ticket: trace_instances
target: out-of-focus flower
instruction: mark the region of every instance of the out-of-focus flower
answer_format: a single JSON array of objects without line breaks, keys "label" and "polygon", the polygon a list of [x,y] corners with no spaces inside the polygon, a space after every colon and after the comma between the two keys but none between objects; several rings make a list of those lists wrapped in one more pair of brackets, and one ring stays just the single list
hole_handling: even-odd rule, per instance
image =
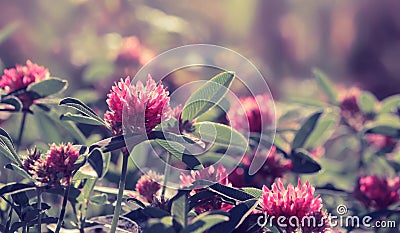
[{"label": "out-of-focus flower", "polygon": [[147,202],[152,203],[157,193],[160,189],[161,188],[161,184],[160,184],[163,180],[163,176],[153,171],[149,171],[146,175],[142,175],[136,184],[136,190]]},{"label": "out-of-focus flower", "polygon": [[252,96],[241,98],[236,102],[232,103],[228,112],[227,117],[229,122],[232,127],[242,132],[246,131],[259,133],[263,130],[271,126],[274,122],[274,108],[273,103],[269,95],[266,94],[262,95]]},{"label": "out-of-focus flower", "polygon": [[367,136],[366,134],[366,139],[375,149],[380,151],[391,152],[396,147],[397,141],[395,138],[388,136],[377,134],[368,134]]},{"label": "out-of-focus flower", "polygon": [[125,38],[122,45],[120,50],[117,55],[115,62],[118,65],[124,67],[138,67],[147,63],[150,59],[154,57],[154,55],[152,51],[144,47],[136,37],[132,36]]},{"label": "out-of-focus flower", "polygon": [[261,179],[264,178],[264,181],[271,182],[272,182],[277,178],[283,177],[286,173],[290,172],[292,168],[292,165],[291,160],[285,159],[282,154],[276,152],[276,147],[273,146],[268,154],[268,151],[262,150],[257,153],[261,153],[263,155],[267,156],[267,159],[265,163],[261,169],[258,173],[258,177]]},{"label": "out-of-focus flower", "polygon": [[[30,60],[27,60],[25,66],[18,64],[14,67],[16,68],[5,69],[0,81],[0,88],[4,89],[7,94],[15,91],[20,90],[27,88],[30,84],[41,81],[50,77],[49,71],[44,67],[31,62]],[[23,104],[24,109],[27,109],[31,105],[33,100],[31,100],[29,96],[25,93],[23,94],[19,94],[18,97]]]},{"label": "out-of-focus flower", "polygon": [[49,173],[49,175],[55,183],[59,183],[59,177],[61,177],[61,184],[66,186],[69,185],[72,177],[72,172],[74,168],[74,162],[78,159],[79,155],[79,151],[73,147],[71,143],[61,144],[60,145],[52,144],[49,151],[47,152],[46,163],[47,170]]},{"label": "out-of-focus flower", "polygon": [[181,104],[178,105],[174,108],[173,108],[171,112],[171,116],[178,120],[179,120],[182,112],[183,108]]},{"label": "out-of-focus flower", "polygon": [[195,122],[195,120],[190,121],[184,120],[186,121],[182,121],[181,115],[183,110],[181,103],[174,108],[172,109],[171,114],[178,122],[178,131],[180,131],[176,133],[192,133],[195,129],[193,125]]},{"label": "out-of-focus flower", "polygon": [[171,116],[175,118],[177,121],[177,127],[171,132],[174,132],[178,134],[183,134],[181,133],[189,132],[190,133],[194,131],[194,129],[193,125],[194,121],[190,122],[185,122],[183,123],[181,119],[181,116],[183,108],[181,104],[178,105],[172,109],[171,114]]},{"label": "out-of-focus flower", "polygon": [[325,148],[322,146],[318,147],[316,147],[312,149],[311,149],[310,153],[313,157],[314,158],[321,158],[325,153]]},{"label": "out-of-focus flower", "polygon": [[[312,232],[316,230],[313,226],[303,226],[301,223],[304,218],[310,216],[314,216],[319,224],[326,221],[324,212],[322,210],[323,205],[322,200],[319,196],[314,196],[315,189],[308,181],[303,184],[299,178],[297,187],[295,187],[291,184],[288,185],[286,190],[280,178],[272,186],[271,190],[265,186],[263,186],[262,195],[260,198],[260,203],[262,210],[270,216],[274,216],[276,221],[280,216],[284,216],[287,227],[285,230],[288,232],[294,232],[299,229],[302,229],[302,232],[308,232]],[[325,224],[319,228],[317,232],[322,232],[329,227]],[[290,217],[294,217],[299,220],[298,224],[292,224],[296,221],[289,222]],[[312,228],[312,231],[308,228]]]},{"label": "out-of-focus flower", "polygon": [[[180,181],[181,187],[187,187],[191,186],[194,181],[199,180],[206,180],[219,183],[226,186],[231,186],[226,169],[220,164],[219,164],[216,170],[213,165],[200,170],[195,171],[191,171],[191,175],[186,175],[180,174]],[[195,210],[198,214],[213,210],[222,210],[226,211],[230,210],[233,206],[227,203],[223,203],[221,199],[216,195],[200,200],[201,205],[197,206]],[[205,189],[194,189],[190,194],[193,195]]]},{"label": "out-of-focus flower", "polygon": [[353,192],[354,197],[364,204],[367,207],[371,207],[377,209],[387,209],[391,205],[400,201],[400,178],[398,177],[391,179],[384,177],[379,178],[378,176],[374,175],[372,176],[368,176],[360,177],[357,182],[356,186]]},{"label": "out-of-focus flower", "polygon": [[49,73],[48,69],[31,62],[30,60],[26,60],[26,66],[21,66],[23,65],[18,64],[13,68],[9,69],[5,69],[0,81],[0,87],[8,93],[18,90],[26,88],[30,84],[36,82],[41,81],[50,77],[50,73]]},{"label": "out-of-focus flower", "polygon": [[169,104],[169,92],[163,87],[162,83],[156,84],[149,74],[146,86],[140,81],[137,82],[136,86],[131,84],[129,77],[115,84],[108,95],[107,103],[110,110],[106,112],[104,119],[112,128],[114,135],[122,134],[122,116],[124,117],[125,129],[132,133],[144,133],[149,132],[163,120],[169,119],[171,110]]},{"label": "out-of-focus flower", "polygon": [[228,175],[226,170],[223,166],[223,165],[219,164],[216,170],[213,165],[200,170],[196,170],[196,171],[192,170],[190,175],[185,175],[181,174],[180,177],[180,181],[181,187],[187,187],[191,186],[194,181],[199,180],[206,180],[214,182],[217,182],[223,185],[230,185],[230,183],[228,179]]},{"label": "out-of-focus flower", "polygon": [[360,107],[358,102],[361,94],[361,90],[357,88],[352,88],[342,93],[342,95],[340,98],[340,103],[341,117],[344,123],[355,130],[360,130],[364,124],[364,123],[370,119],[370,116],[369,116],[361,111]]},{"label": "out-of-focus flower", "polygon": [[266,161],[259,171],[254,175],[250,177],[246,177],[249,167],[254,156],[244,156],[241,162],[241,166],[237,168],[229,175],[229,179],[235,187],[252,186],[256,186],[260,184],[271,184],[276,178],[280,178],[292,170],[292,165],[291,160],[286,159],[279,153],[277,153],[275,146],[272,146],[269,152],[266,150],[262,149],[257,152],[257,156],[267,156]]},{"label": "out-of-focus flower", "polygon": [[234,187],[243,187],[250,186],[252,182],[251,177],[247,174],[249,167],[243,164],[243,161],[239,166],[234,169],[229,175],[229,179]]}]

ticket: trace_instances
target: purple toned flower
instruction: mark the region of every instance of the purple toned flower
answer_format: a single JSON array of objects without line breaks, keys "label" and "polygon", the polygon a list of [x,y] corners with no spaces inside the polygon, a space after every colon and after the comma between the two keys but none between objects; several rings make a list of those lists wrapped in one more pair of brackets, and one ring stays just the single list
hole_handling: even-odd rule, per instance
[{"label": "purple toned flower", "polygon": [[164,120],[169,119],[171,111],[169,105],[169,93],[160,82],[158,86],[149,74],[146,86],[139,80],[136,85],[131,85],[129,77],[115,84],[108,95],[107,103],[110,110],[106,112],[104,119],[112,128],[114,135],[122,134],[122,116],[124,116],[124,127],[132,133],[145,133],[150,131]]},{"label": "purple toned flower", "polygon": [[22,168],[30,175],[40,183],[42,183],[40,185],[49,183],[50,179],[47,173],[46,160],[42,158],[42,154],[35,148],[33,151],[29,150],[28,149],[28,154],[26,158],[23,161],[23,166]]},{"label": "purple toned flower", "polygon": [[262,150],[257,153],[261,153],[266,156],[267,156],[267,159],[265,163],[261,169],[258,173],[259,178],[264,178],[264,181],[271,182],[272,182],[277,178],[283,177],[286,173],[290,172],[292,168],[292,165],[291,160],[285,159],[282,154],[276,152],[276,148],[274,145],[269,152]]},{"label": "purple toned flower", "polygon": [[251,183],[250,179],[247,174],[249,167],[245,165],[242,163],[232,171],[229,175],[229,179],[234,187],[243,187],[250,186],[252,182]]},{"label": "purple toned flower", "polygon": [[173,108],[171,112],[171,116],[178,120],[179,120],[182,112],[183,108],[181,104],[178,105],[174,108]]},{"label": "purple toned flower", "polygon": [[5,69],[0,81],[0,87],[8,93],[18,90],[26,88],[30,84],[36,82],[41,81],[50,77],[50,74],[48,70],[42,66],[33,63],[29,60],[26,61],[26,67],[19,64],[16,65],[15,68]]},{"label": "purple toned flower", "polygon": [[318,147],[316,147],[310,150],[310,154],[311,154],[313,158],[321,158],[325,153],[325,148],[322,146]]},{"label": "purple toned flower", "polygon": [[[41,81],[50,77],[50,73],[49,73],[48,69],[31,62],[30,60],[26,60],[26,67],[19,64],[16,65],[15,68],[5,69],[3,74],[0,80],[0,88],[4,89],[7,94],[15,91],[27,88],[27,86],[33,83]],[[23,104],[24,109],[28,109],[33,102],[28,95],[24,93],[19,95],[18,97]]]},{"label": "purple toned flower", "polygon": [[340,101],[340,106],[342,111],[344,111],[348,112],[352,114],[357,113],[361,111],[359,106],[358,103],[359,98],[361,94],[361,90],[357,88],[352,88],[343,93]]},{"label": "purple toned flower", "polygon": [[[229,121],[231,126],[236,129],[243,132],[246,131],[260,133],[264,129],[270,126],[274,123],[274,114],[273,110],[274,108],[273,103],[268,94],[263,95],[252,96],[241,98],[240,97],[239,102],[235,102],[231,105],[227,115]],[[262,104],[259,107],[258,103]]]},{"label": "purple toned flower", "polygon": [[353,192],[354,197],[364,204],[367,207],[371,207],[377,209],[387,209],[391,205],[400,201],[400,178],[398,177],[393,179],[389,179],[385,177],[380,178],[375,175],[371,176],[366,176],[358,178],[357,184]]},{"label": "purple toned flower", "polygon": [[[310,214],[305,218],[304,217],[303,221],[299,223],[302,224],[301,228],[301,232],[320,233],[334,233],[334,231],[331,227],[330,224],[329,215],[324,211],[315,211],[317,212],[313,212]],[[314,219],[315,219],[315,224],[312,219],[312,221],[308,221],[309,218]]]},{"label": "purple toned flower", "polygon": [[388,136],[377,134],[368,134],[367,136],[366,134],[366,139],[371,145],[373,147],[377,150],[381,151],[385,151],[390,152],[396,147],[397,141],[395,138]]},{"label": "purple toned flower", "polygon": [[[263,186],[263,192],[260,198],[260,203],[262,210],[270,216],[274,216],[276,221],[277,217],[283,216],[287,218],[285,220],[288,227],[285,231],[289,232],[293,232],[300,228],[304,230],[301,225],[293,226],[293,224],[289,224],[289,218],[293,216],[301,222],[306,216],[311,216],[318,217],[317,222],[325,221],[323,218],[324,214],[322,211],[322,199],[318,196],[314,196],[315,188],[307,181],[304,185],[299,178],[297,188],[290,184],[285,188],[280,178],[272,186],[271,190],[265,186]],[[322,231],[324,229],[318,229]]]},{"label": "purple toned flower", "polygon": [[[180,181],[181,187],[187,187],[191,186],[194,181],[199,180],[206,180],[219,183],[226,186],[231,186],[226,169],[220,164],[216,170],[213,165],[200,170],[195,171],[191,171],[191,175],[185,175],[181,174]],[[198,214],[213,210],[220,210],[229,211],[233,206],[223,202],[217,195],[209,197],[205,198],[200,201],[201,205],[199,205],[194,209]],[[193,195],[205,189],[194,189],[190,194]]]},{"label": "purple toned flower", "polygon": [[31,168],[28,172],[32,177],[33,178],[39,182],[35,184],[39,186],[47,186],[45,185],[52,186],[58,186],[60,185],[58,181],[58,183],[54,183],[53,180],[54,174],[53,177],[51,173],[49,173],[48,167],[45,160],[44,159],[40,159],[36,161],[35,162],[31,167]]},{"label": "purple toned flower", "polygon": [[153,171],[149,171],[146,175],[142,175],[136,184],[136,190],[147,202],[152,203],[157,193],[160,189],[161,188],[161,184],[160,184],[163,180],[163,176]]},{"label": "purple toned flower", "polygon": [[361,90],[357,88],[352,88],[342,93],[342,95],[340,99],[340,108],[341,112],[340,112],[343,122],[355,130],[360,130],[365,122],[370,118],[364,113],[361,110],[358,102],[361,94]]},{"label": "purple toned flower", "polygon": [[74,162],[78,159],[79,155],[79,151],[73,147],[71,143],[66,144],[58,144],[60,145],[53,144],[51,145],[46,157],[46,166],[49,177],[51,177],[50,182],[54,182],[55,184],[59,184],[59,180],[61,176],[61,185],[67,186],[70,184],[72,176],[72,172],[74,168]]},{"label": "purple toned flower", "polygon": [[197,171],[192,170],[190,175],[185,175],[181,174],[180,177],[180,181],[181,187],[187,187],[191,186],[194,181],[199,180],[206,180],[214,182],[217,182],[223,185],[231,185],[228,179],[228,175],[226,170],[220,163],[217,168],[217,169],[212,165],[201,170],[195,170]]},{"label": "purple toned flower", "polygon": [[37,149],[36,147],[33,151],[29,150],[28,149],[28,154],[26,158],[23,161],[23,169],[28,172],[28,173],[32,175],[31,172],[32,171],[34,166],[35,166],[36,161],[41,160],[42,155],[41,154]]},{"label": "purple toned flower", "polygon": [[155,197],[151,203],[150,204],[151,207],[153,207],[161,209],[168,212],[170,211],[170,200],[165,198],[166,197],[161,196],[159,197]]},{"label": "purple toned flower", "polygon": [[106,96],[108,97],[106,101],[109,108],[109,111],[106,112],[104,116],[105,121],[111,126],[113,131],[114,135],[122,134],[122,114],[124,105],[126,101],[126,97],[129,90],[131,84],[129,76],[124,80],[122,79],[112,87],[110,93]]},{"label": "purple toned flower", "polygon": [[134,66],[138,67],[143,65],[149,61],[150,59],[154,57],[154,53],[142,46],[140,42],[137,37],[131,36],[124,39],[122,46],[116,58],[115,63],[120,66],[125,67],[130,67]]},{"label": "purple toned flower", "polygon": [[42,157],[41,153],[35,149],[34,151],[28,151],[28,156],[23,162],[22,168],[42,185],[57,186],[64,185],[62,186],[67,186],[70,184],[72,176],[72,172],[74,168],[74,164],[79,156],[79,151],[74,148],[71,143],[66,144],[59,144],[61,145],[52,144],[50,148],[45,157]]},{"label": "purple toned flower", "polygon": [[241,163],[241,166],[237,168],[229,175],[229,179],[235,187],[254,186],[261,184],[271,184],[276,178],[280,178],[292,170],[292,165],[291,160],[285,159],[279,152],[278,154],[274,145],[269,152],[262,149],[257,152],[257,156],[267,156],[266,161],[259,171],[254,175],[246,179],[247,172],[252,160],[254,156],[244,156]]}]

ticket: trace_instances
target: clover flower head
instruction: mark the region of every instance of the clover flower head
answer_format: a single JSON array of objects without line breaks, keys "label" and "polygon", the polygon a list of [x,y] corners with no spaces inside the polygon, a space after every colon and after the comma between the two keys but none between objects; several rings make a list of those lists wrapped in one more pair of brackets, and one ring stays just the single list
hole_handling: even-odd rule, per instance
[{"label": "clover flower head", "polygon": [[18,64],[14,67],[16,68],[5,69],[0,81],[0,87],[8,93],[18,90],[26,88],[30,84],[49,78],[50,76],[49,70],[32,62],[28,59],[25,66]]},{"label": "clover flower head", "polygon": [[[3,74],[0,80],[0,87],[8,94],[20,90],[27,88],[30,84],[44,80],[49,78],[50,76],[49,70],[32,62],[28,59],[25,66],[18,64],[14,67],[16,68],[5,69]],[[26,93],[16,94],[22,103],[24,109],[29,109],[33,102],[32,98]]]},{"label": "clover flower head", "polygon": [[370,120],[371,116],[361,111],[360,105],[359,104],[359,100],[362,93],[360,89],[354,87],[344,92],[341,94],[340,101],[340,114],[343,122],[349,126],[351,128],[355,130],[359,130],[362,128],[363,124],[369,120]]},{"label": "clover flower head", "polygon": [[[268,214],[268,216],[273,216],[277,218],[281,216],[286,217],[286,221],[289,221],[289,218],[293,216],[300,220],[307,216],[322,217],[316,220],[321,221],[323,216],[322,209],[323,205],[322,200],[319,196],[314,196],[315,189],[308,181],[303,184],[300,179],[299,179],[296,187],[290,184],[285,188],[280,178],[272,185],[271,189],[270,189],[263,185],[262,194],[260,198],[260,203],[262,210]],[[287,224],[288,228],[287,231],[292,232],[302,227],[302,225],[294,226],[291,224]]]},{"label": "clover flower head", "polygon": [[53,144],[51,145],[46,157],[46,167],[49,174],[48,174],[52,179],[55,183],[59,184],[59,177],[61,177],[61,185],[69,185],[72,177],[72,172],[74,168],[74,162],[78,159],[79,155],[79,151],[73,147],[71,143],[65,144],[58,144],[60,145]]},{"label": "clover flower head", "polygon": [[377,209],[387,209],[391,205],[400,201],[400,178],[398,177],[391,179],[384,177],[378,177],[376,174],[371,176],[363,176],[358,178],[356,186],[353,192],[354,196],[367,207],[371,207]]},{"label": "clover flower head", "polygon": [[[220,163],[217,168],[217,169],[212,165],[201,170],[191,171],[191,175],[187,175],[181,174],[180,177],[180,181],[181,187],[188,187],[192,185],[194,181],[199,180],[206,180],[219,183],[226,186],[230,186],[232,185],[228,179],[228,175],[226,170]],[[221,198],[215,195],[205,198],[200,201],[202,205],[196,206],[195,210],[198,214],[213,210],[218,210],[229,211],[233,206],[229,204],[222,202]],[[193,189],[190,195],[193,195],[203,190],[203,188]]]},{"label": "clover flower head", "polygon": [[[270,127],[274,122],[274,108],[273,103],[269,95],[266,94],[262,95],[252,96],[240,98],[238,102],[233,102],[228,112],[227,116],[231,126],[236,129],[243,132],[245,131],[261,133],[263,129]],[[262,103],[262,105],[258,104]]]},{"label": "clover flower head", "polygon": [[224,166],[220,164],[219,164],[216,170],[213,165],[200,170],[192,170],[190,175],[186,175],[182,174],[180,176],[180,181],[181,187],[188,187],[192,185],[194,181],[199,180],[206,180],[214,182],[217,182],[223,185],[231,185],[230,181],[229,181],[227,172]]},{"label": "clover flower head", "polygon": [[131,36],[124,39],[121,47],[118,53],[115,61],[117,65],[124,67],[139,66],[143,65],[149,61],[154,56],[153,52],[143,46],[140,42],[138,38],[134,36]]},{"label": "clover flower head", "polygon": [[384,151],[382,150],[389,152],[393,151],[397,144],[397,140],[394,138],[389,136],[377,134],[368,134],[366,137],[367,142],[369,142],[373,148],[374,148],[377,150]]},{"label": "clover flower head", "polygon": [[37,184],[45,184],[49,183],[50,180],[47,171],[46,161],[47,160],[43,159],[41,152],[39,151],[35,148],[34,150],[28,150],[28,154],[26,158],[23,160],[23,164],[22,168],[30,175],[36,180],[40,183]]},{"label": "clover flower head", "polygon": [[136,184],[136,190],[147,202],[151,203],[155,197],[157,192],[159,191],[161,187],[161,183],[163,179],[162,175],[159,174],[153,171],[149,171],[146,175],[142,175],[139,179]]},{"label": "clover flower head", "polygon": [[39,182],[38,185],[44,186],[44,185],[56,187],[61,185],[62,186],[67,186],[70,184],[74,168],[74,164],[79,156],[79,151],[73,147],[71,143],[66,144],[60,144],[58,145],[54,144],[50,145],[50,149],[48,151],[44,156],[35,148],[33,151],[29,150],[28,155],[23,161],[22,168],[35,179]]},{"label": "clover flower head", "polygon": [[[250,155],[246,155],[242,158],[241,165],[237,168],[229,175],[229,179],[235,187],[256,186],[262,183],[266,184],[270,184],[276,180],[274,179],[280,178],[292,170],[292,164],[291,160],[285,159],[282,154],[276,152],[276,146],[272,146],[270,151],[263,149],[257,150],[256,154]],[[255,156],[260,157],[266,157],[265,162],[258,172],[252,176],[246,176],[252,160]]]},{"label": "clover flower head", "polygon": [[129,77],[115,84],[108,95],[107,103],[109,108],[104,117],[105,121],[110,125],[113,131],[114,135],[122,134],[123,126],[130,133],[148,133],[164,120],[168,120],[170,118],[171,110],[169,104],[169,93],[160,82],[158,85],[149,75],[145,86],[141,81],[138,81],[136,85],[132,85]]}]

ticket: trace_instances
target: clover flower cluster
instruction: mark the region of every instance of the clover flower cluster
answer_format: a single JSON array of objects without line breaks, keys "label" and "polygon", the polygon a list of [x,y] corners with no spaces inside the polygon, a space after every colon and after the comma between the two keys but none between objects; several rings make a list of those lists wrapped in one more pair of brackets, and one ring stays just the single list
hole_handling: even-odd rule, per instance
[{"label": "clover flower cluster", "polygon": [[38,150],[28,151],[28,156],[23,162],[23,169],[35,179],[38,181],[38,185],[43,186],[57,187],[58,186],[67,186],[70,184],[72,177],[72,173],[74,169],[74,164],[79,156],[79,151],[73,147],[71,143],[66,144],[52,144],[46,154],[42,155]]}]

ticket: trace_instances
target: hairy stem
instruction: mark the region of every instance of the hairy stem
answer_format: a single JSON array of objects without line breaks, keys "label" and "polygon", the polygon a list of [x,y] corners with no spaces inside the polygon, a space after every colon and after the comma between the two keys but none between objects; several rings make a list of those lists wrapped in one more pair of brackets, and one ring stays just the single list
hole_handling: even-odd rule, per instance
[{"label": "hairy stem", "polygon": [[68,187],[65,188],[64,193],[62,205],[62,207],[58,221],[56,229],[54,233],[59,233],[61,229],[61,227],[63,223],[66,210],[67,202],[68,204],[68,199],[70,188],[69,184]]},{"label": "hairy stem", "polygon": [[119,188],[117,198],[117,202],[115,207],[114,214],[111,227],[111,233],[115,233],[118,225],[120,213],[121,212],[122,204],[123,193],[125,188],[126,179],[128,163],[129,153],[127,149],[128,148],[123,148],[122,151],[123,156],[122,169],[119,185]]},{"label": "hairy stem", "polygon": [[27,112],[23,112],[23,117],[22,115],[21,123],[20,127],[17,141],[16,146],[16,150],[18,151],[20,146],[21,146],[22,141],[23,133],[25,126],[27,116]]},{"label": "hairy stem", "polygon": [[168,176],[170,168],[169,164],[170,160],[170,153],[167,152],[166,162],[164,172],[164,178],[161,194],[162,199],[164,199],[165,194],[166,190],[167,180],[168,182]]}]

